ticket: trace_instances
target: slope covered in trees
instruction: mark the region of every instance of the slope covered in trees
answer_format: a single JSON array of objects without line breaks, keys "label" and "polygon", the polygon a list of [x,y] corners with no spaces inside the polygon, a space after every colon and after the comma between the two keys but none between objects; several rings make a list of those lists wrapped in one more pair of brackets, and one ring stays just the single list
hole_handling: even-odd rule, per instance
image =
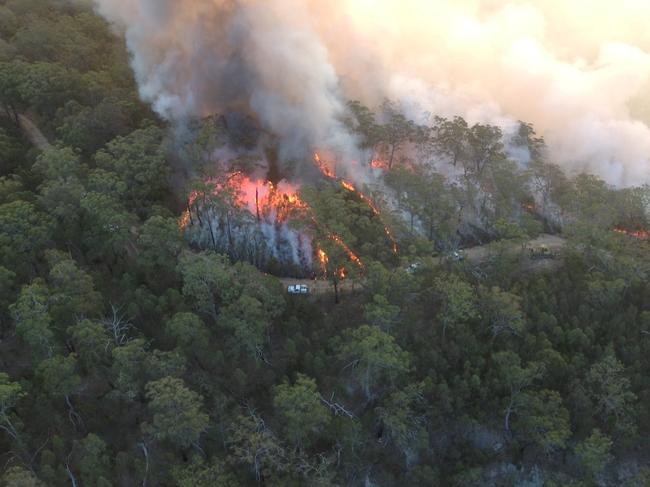
[{"label": "slope covered in trees", "polygon": [[[367,204],[334,185],[302,189],[323,228],[341,234],[366,265],[350,274],[356,286],[335,306],[333,296],[288,297],[277,279],[210,247],[199,249],[178,230],[188,170],[178,160],[191,161],[195,175],[212,164],[205,149],[224,145],[219,123],[203,122],[196,143],[181,148],[170,143],[168,127],[139,101],[124,46],[88,8],[46,0],[2,0],[0,8],[0,354],[0,486],[319,486],[648,485],[650,422],[650,251],[647,240],[627,235],[647,228],[649,188],[613,189],[594,175],[568,175],[545,159],[543,141],[524,123],[511,141],[496,127],[470,124],[461,119],[434,119],[425,128],[409,122],[389,103],[374,110],[351,102],[347,123],[379,163],[380,183],[367,189],[397,237],[401,253],[395,255]],[[520,244],[544,231],[560,232],[568,240],[558,265],[528,273],[528,253]],[[54,145],[45,152],[31,146],[17,122],[27,113]],[[477,262],[438,258],[465,245],[491,242],[488,257]],[[515,162],[507,153],[514,145],[530,155],[526,165]]]}]

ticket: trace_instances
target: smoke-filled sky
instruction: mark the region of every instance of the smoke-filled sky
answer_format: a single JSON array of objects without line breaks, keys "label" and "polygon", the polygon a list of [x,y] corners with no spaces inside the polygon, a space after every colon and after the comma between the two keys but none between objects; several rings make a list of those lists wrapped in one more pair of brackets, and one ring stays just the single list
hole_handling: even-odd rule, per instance
[{"label": "smoke-filled sky", "polygon": [[349,153],[354,142],[339,123],[347,99],[357,98],[375,107],[385,96],[399,102],[413,119],[427,112],[445,116],[462,115],[472,122],[492,122],[508,128],[517,120],[531,121],[547,139],[552,159],[572,171],[586,170],[597,173],[613,184],[632,185],[650,181],[650,0],[150,0],[96,0],[101,13],[125,31],[142,96],[167,118],[175,119],[227,110],[241,110],[254,114],[263,126],[281,138],[286,155],[315,145]]}]

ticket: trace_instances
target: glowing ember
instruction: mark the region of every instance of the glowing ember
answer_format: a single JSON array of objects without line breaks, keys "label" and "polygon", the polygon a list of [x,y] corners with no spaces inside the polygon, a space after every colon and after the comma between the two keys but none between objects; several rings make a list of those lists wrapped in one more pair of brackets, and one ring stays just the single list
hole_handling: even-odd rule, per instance
[{"label": "glowing ember", "polygon": [[[364,194],[357,190],[353,184],[345,180],[341,180],[342,187],[347,190],[355,194],[364,202],[370,207],[373,212],[377,217],[381,218],[381,213],[379,209],[375,203],[369,198]],[[398,246],[396,240],[393,235],[390,229],[386,226],[384,226],[384,232],[391,242],[393,252],[398,254]]]},{"label": "glowing ember", "polygon": [[343,188],[355,194],[370,207],[374,214],[378,216],[381,214],[378,208],[372,200],[356,189],[354,185],[348,181],[342,180],[341,183]]},{"label": "glowing ember", "polygon": [[392,250],[395,254],[399,253],[399,247],[396,240],[392,234],[392,233],[388,227],[385,227],[384,230],[386,235],[389,239],[391,242],[392,246]]},{"label": "glowing ember", "polygon": [[319,169],[326,177],[331,178],[336,178],[336,174],[334,170],[324,161],[318,153],[314,153],[314,161]]},{"label": "glowing ember", "polygon": [[317,253],[319,262],[320,262],[321,271],[325,274],[327,271],[327,266],[329,262],[329,258],[325,252],[321,249],[318,249]]},{"label": "glowing ember", "polygon": [[373,160],[370,164],[373,169],[384,170],[388,170],[389,166],[387,162],[382,161],[378,160]]},{"label": "glowing ember", "polygon": [[191,208],[195,203],[199,195],[199,191],[192,191],[188,198],[187,209],[184,211],[179,220],[179,227],[181,231],[185,230],[191,222]]},{"label": "glowing ember", "polygon": [[345,251],[348,256],[348,258],[360,268],[363,269],[364,265],[360,259],[350,248],[342,239],[340,236],[333,234],[328,237],[336,243]]},{"label": "glowing ember", "polygon": [[614,229],[614,232],[632,237],[634,238],[646,240],[650,240],[650,231],[644,230],[638,230],[634,231],[625,229],[626,228],[618,227]]},{"label": "glowing ember", "polygon": [[[376,216],[381,217],[381,212],[375,203],[363,193],[357,190],[355,186],[348,181],[341,179],[341,184],[344,189],[355,194],[360,199],[367,204]],[[314,153],[314,161],[321,171],[325,176],[333,179],[337,176],[322,159],[318,153]],[[384,228],[384,232],[391,242],[393,252],[398,253],[399,249],[396,241],[390,229],[386,226]],[[373,168],[375,163],[383,165],[384,163],[377,161],[373,161]]]},{"label": "glowing ember", "polygon": [[526,211],[532,213],[536,212],[536,210],[535,205],[529,203],[525,203],[521,205]]},{"label": "glowing ember", "polygon": [[347,190],[352,192],[356,192],[356,190],[354,186],[346,181],[342,181],[342,186]]}]

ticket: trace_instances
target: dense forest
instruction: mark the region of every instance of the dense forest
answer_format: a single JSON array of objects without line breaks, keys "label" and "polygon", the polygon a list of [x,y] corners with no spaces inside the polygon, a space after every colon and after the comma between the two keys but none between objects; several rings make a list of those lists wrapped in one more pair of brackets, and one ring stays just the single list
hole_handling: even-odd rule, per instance
[{"label": "dense forest", "polygon": [[[435,117],[425,126],[406,119],[392,102],[370,108],[351,100],[346,124],[378,160],[360,161],[380,176],[360,193],[348,191],[332,178],[302,185],[299,196],[311,206],[311,216],[295,220],[296,232],[317,220],[314,238],[327,253],[330,292],[306,297],[289,295],[279,279],[297,270],[277,259],[261,259],[254,229],[240,241],[208,239],[205,221],[243,218],[234,193],[209,191],[205,182],[256,163],[247,156],[229,160],[227,169],[213,157],[221,146],[253,146],[258,135],[239,123],[237,133],[221,114],[194,122],[182,136],[140,101],[124,43],[87,5],[49,0],[0,0],[0,477],[0,486],[279,486],[650,486],[650,318],[649,187],[614,189],[592,174],[567,174],[546,157],[544,140],[525,122],[511,138],[497,127]],[[564,245],[554,258],[532,260],[526,243],[542,234],[561,236]],[[457,250],[481,245],[484,258],[460,258]],[[37,146],[30,125],[45,134]],[[363,266],[349,263],[352,250]],[[194,225],[182,226],[184,211]],[[527,153],[524,163],[510,154]]]}]

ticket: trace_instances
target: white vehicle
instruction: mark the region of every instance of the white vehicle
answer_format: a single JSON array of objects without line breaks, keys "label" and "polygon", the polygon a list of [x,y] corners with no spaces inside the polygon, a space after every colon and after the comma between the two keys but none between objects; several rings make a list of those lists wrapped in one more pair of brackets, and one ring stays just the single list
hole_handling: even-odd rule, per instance
[{"label": "white vehicle", "polygon": [[407,272],[411,274],[415,272],[422,267],[422,263],[420,262],[416,262],[410,264],[407,269]]},{"label": "white vehicle", "polygon": [[451,256],[452,260],[457,262],[461,262],[465,260],[465,252],[462,250],[458,250],[453,252],[452,252]]},{"label": "white vehicle", "polygon": [[309,287],[305,285],[289,285],[288,288],[288,293],[294,295],[308,295],[309,293]]}]

